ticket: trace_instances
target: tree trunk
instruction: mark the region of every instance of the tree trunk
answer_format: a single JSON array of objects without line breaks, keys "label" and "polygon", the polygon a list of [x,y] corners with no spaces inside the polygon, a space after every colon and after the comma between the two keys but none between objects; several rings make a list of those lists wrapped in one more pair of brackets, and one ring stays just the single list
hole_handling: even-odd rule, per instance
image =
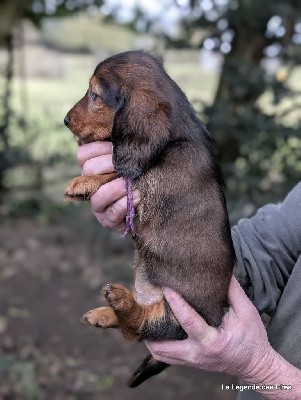
[{"label": "tree trunk", "polygon": [[6,150],[9,148],[9,144],[8,129],[10,118],[11,113],[11,109],[10,105],[12,88],[13,72],[14,57],[13,46],[13,34],[11,33],[7,35],[5,42],[7,53],[7,64],[5,74],[5,83],[3,97],[3,120],[0,126],[0,136],[3,145],[3,149]]}]

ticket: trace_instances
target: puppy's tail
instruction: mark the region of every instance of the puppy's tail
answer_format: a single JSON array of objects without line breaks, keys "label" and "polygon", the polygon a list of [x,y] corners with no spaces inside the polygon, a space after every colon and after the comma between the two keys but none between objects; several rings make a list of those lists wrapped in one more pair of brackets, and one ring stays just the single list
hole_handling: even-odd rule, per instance
[{"label": "puppy's tail", "polygon": [[150,355],[145,358],[140,366],[135,372],[128,382],[128,386],[132,388],[139,386],[142,383],[149,378],[153,376],[158,374],[168,367],[170,365],[156,360]]}]

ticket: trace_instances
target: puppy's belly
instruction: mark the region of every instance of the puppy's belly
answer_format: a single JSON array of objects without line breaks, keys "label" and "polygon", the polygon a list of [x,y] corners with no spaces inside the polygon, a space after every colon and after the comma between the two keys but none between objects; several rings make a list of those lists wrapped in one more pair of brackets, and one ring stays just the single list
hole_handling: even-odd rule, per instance
[{"label": "puppy's belly", "polygon": [[150,283],[147,279],[146,275],[141,270],[137,269],[135,276],[135,291],[134,296],[139,304],[146,305],[150,305],[154,303],[159,302],[163,297],[163,293],[161,287],[155,286]]}]

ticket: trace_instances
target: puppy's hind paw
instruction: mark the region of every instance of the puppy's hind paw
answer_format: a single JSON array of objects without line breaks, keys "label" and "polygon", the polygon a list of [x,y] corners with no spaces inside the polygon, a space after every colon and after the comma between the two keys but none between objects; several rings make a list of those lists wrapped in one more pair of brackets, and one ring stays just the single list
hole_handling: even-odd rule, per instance
[{"label": "puppy's hind paw", "polygon": [[104,286],[102,291],[105,298],[113,309],[117,311],[122,310],[127,310],[132,308],[135,303],[135,301],[133,297],[132,292],[123,286],[118,284],[108,284]]},{"label": "puppy's hind paw", "polygon": [[111,307],[101,307],[89,311],[83,315],[82,320],[82,321],[87,323],[92,326],[96,327],[105,328],[118,328],[119,326],[118,321],[116,315]]}]

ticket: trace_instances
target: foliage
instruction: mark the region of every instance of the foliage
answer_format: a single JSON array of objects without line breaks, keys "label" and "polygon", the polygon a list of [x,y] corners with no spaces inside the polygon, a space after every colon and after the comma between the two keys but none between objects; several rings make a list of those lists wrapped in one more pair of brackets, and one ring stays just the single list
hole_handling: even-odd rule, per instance
[{"label": "foliage", "polygon": [[[219,83],[213,104],[204,108],[203,115],[209,128],[217,139],[228,185],[230,199],[240,197],[251,202],[257,206],[267,201],[281,198],[288,189],[300,179],[301,137],[298,119],[289,119],[300,106],[300,91],[291,85],[289,78],[296,65],[300,64],[300,55],[301,3],[296,0],[275,1],[270,0],[263,2],[259,0],[210,0],[202,1],[190,0],[191,13],[182,21],[183,31],[189,43],[195,30],[201,27],[208,32],[198,45],[212,51],[223,53],[224,59]],[[269,112],[260,105],[261,99],[266,93],[270,93]],[[263,68],[263,58],[274,60],[275,70]]]},{"label": "foliage", "polygon": [[117,26],[116,22],[109,23],[105,22],[104,17],[99,13],[88,16],[82,13],[66,18],[49,18],[44,20],[42,24],[42,39],[47,45],[62,51],[85,53],[111,55],[134,47],[135,40],[137,36],[135,33],[122,26]]},{"label": "foliage", "polygon": [[[165,40],[169,47],[184,47],[201,49],[222,54],[224,60],[214,100],[196,102],[200,113],[219,144],[221,160],[225,172],[230,202],[238,198],[244,203],[249,202],[257,206],[267,201],[281,198],[288,189],[299,179],[301,138],[298,127],[299,123],[300,88],[292,78],[300,61],[301,25],[301,3],[297,0],[267,0],[264,4],[259,0],[174,0],[182,14],[180,29],[177,36],[169,34],[163,28],[158,30],[158,21],[149,17],[137,3],[136,14],[128,25],[134,29],[157,32],[157,40]],[[77,35],[71,35],[70,26],[74,25],[73,21],[61,24],[65,30],[65,34],[56,36],[53,27],[59,24],[53,17],[61,17],[80,10],[94,11],[106,4],[104,0],[57,1],[35,0],[23,0],[19,2],[5,0],[0,7],[5,7],[16,10],[9,13],[15,17],[5,19],[12,21],[27,17],[39,26],[44,17],[52,17],[44,26],[48,42],[65,48],[65,36],[72,36],[74,48],[83,48],[84,44]],[[112,9],[106,20],[116,20],[116,12]],[[265,68],[262,62],[267,60],[275,65],[271,68]],[[195,84],[202,90],[203,82],[201,78]],[[75,16],[78,26],[83,23],[80,16]],[[98,47],[91,44],[88,51],[96,51]],[[120,51],[118,39],[114,40],[117,46],[114,51]],[[131,36],[125,42],[130,46]]]},{"label": "foliage", "polygon": [[[0,127],[0,202],[3,200],[2,197],[6,190],[5,181],[6,171],[15,166],[23,163],[33,162],[30,158],[30,153],[19,143],[12,143],[13,139],[9,129],[22,130],[27,131],[25,118],[17,115],[13,112],[12,105],[12,90],[14,66],[14,51],[13,47],[14,39],[14,30],[22,19],[30,20],[38,26],[45,17],[61,17],[84,10],[88,10],[92,5],[96,9],[103,4],[103,0],[93,0],[93,2],[86,0],[71,1],[67,0],[50,1],[44,0],[25,0],[15,1],[5,0],[0,3],[0,45],[5,46],[7,53],[7,61],[5,69],[5,79],[2,81],[3,87],[0,100],[1,104]],[[27,143],[30,142],[31,137],[27,137]],[[26,113],[24,108],[23,113]]]},{"label": "foliage", "polygon": [[[174,0],[182,14],[178,35],[172,35],[161,25],[167,46],[197,48],[210,55],[214,52],[222,55],[223,61],[219,83],[217,87],[215,98],[212,104],[200,102],[199,112],[218,142],[221,160],[226,178],[230,203],[235,203],[234,198],[258,206],[267,201],[280,199],[290,187],[299,180],[299,172],[301,139],[295,114],[300,105],[300,91],[290,84],[290,76],[300,62],[301,26],[301,3],[297,0],[268,0],[264,2],[258,0]],[[152,21],[139,6],[131,25],[137,28],[143,26],[147,29],[153,26],[157,27],[160,19],[157,15]],[[268,107],[262,107],[262,98],[270,94]],[[267,59],[270,67],[263,67]],[[289,144],[292,140],[294,144],[294,151]],[[283,157],[292,151],[295,155]],[[198,87],[202,87],[201,80]],[[241,202],[236,203],[241,207]],[[141,23],[144,17],[145,23]]]},{"label": "foliage", "polygon": [[73,13],[90,9],[91,7],[98,8],[103,5],[103,0],[56,0],[52,1],[46,0],[3,0],[0,5],[0,44],[2,43],[4,38],[10,33],[15,25],[22,19],[27,19],[33,22],[34,24],[39,25],[45,17],[64,17]]}]

